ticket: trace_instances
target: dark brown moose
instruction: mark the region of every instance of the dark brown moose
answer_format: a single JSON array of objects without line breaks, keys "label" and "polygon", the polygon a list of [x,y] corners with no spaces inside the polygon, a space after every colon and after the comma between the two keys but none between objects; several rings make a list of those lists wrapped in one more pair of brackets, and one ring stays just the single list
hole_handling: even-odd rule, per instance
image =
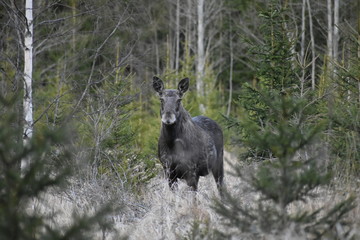
[{"label": "dark brown moose", "polygon": [[223,168],[223,136],[222,131],[218,124],[210,118],[203,116],[198,116],[191,118],[190,114],[185,110],[181,103],[182,97],[189,87],[189,79],[187,78],[181,80],[178,85],[178,89],[164,89],[164,85],[162,80],[155,76],[153,79],[153,87],[160,97],[161,105],[160,115],[162,124],[158,145],[158,156],[162,164],[171,189],[174,189],[174,186],[179,178],[185,180],[192,190],[197,191],[198,182],[200,176],[205,176],[211,171],[215,179],[220,195],[222,197],[222,189],[224,173]]}]

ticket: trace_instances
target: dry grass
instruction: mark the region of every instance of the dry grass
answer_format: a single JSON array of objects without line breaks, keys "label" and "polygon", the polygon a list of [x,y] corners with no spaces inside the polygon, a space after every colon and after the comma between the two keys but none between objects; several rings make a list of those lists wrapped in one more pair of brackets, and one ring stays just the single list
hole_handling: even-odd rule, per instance
[{"label": "dry grass", "polygon": [[[73,213],[81,214],[92,214],[105,203],[111,200],[115,204],[122,206],[121,210],[115,212],[109,217],[113,223],[114,230],[104,232],[98,227],[94,227],[94,236],[98,239],[117,239],[119,235],[127,235],[131,239],[190,239],[193,223],[201,223],[202,237],[210,236],[213,229],[225,229],[221,226],[222,218],[212,210],[213,199],[218,197],[215,181],[211,175],[200,179],[198,193],[191,192],[185,183],[180,181],[177,192],[170,191],[166,180],[160,176],[152,179],[148,185],[144,187],[141,197],[132,194],[113,185],[109,186],[109,180],[90,182],[84,182],[74,181],[66,191],[48,193],[43,195],[40,200],[35,200],[29,210],[34,210],[50,216],[52,226],[66,226],[71,224]],[[360,197],[360,193],[356,186],[347,185],[346,188],[340,185],[315,190],[313,197],[307,201],[291,205],[288,212],[295,212],[299,210],[313,210],[323,206],[327,209],[344,199],[349,193]],[[243,204],[249,206],[253,205],[258,197],[256,194],[247,192],[245,183],[239,178],[227,174],[225,181],[226,187],[232,194],[236,195]],[[360,207],[358,206],[347,216],[353,223],[352,235],[359,235],[360,221]],[[294,234],[293,229],[289,229],[281,236],[264,236],[263,239],[306,239],[305,235]],[[237,160],[227,154],[228,161],[233,162]],[[226,171],[230,170],[229,164],[225,164]],[[245,235],[240,239],[247,239]],[[253,168],[249,167],[248,172]]]}]

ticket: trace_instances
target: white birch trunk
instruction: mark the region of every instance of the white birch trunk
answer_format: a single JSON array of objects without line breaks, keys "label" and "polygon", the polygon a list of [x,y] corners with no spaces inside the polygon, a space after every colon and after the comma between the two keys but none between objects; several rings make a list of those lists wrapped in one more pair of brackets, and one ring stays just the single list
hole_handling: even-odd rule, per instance
[{"label": "white birch trunk", "polygon": [[339,0],[334,0],[334,19],[333,36],[333,57],[336,62],[338,59],[338,54],[339,38]]},{"label": "white birch trunk", "polygon": [[[198,32],[197,45],[197,55],[196,76],[196,83],[197,93],[198,97],[203,98],[205,94],[204,87],[204,82],[205,60],[205,42],[204,37],[205,39],[204,33],[205,35],[204,16],[204,0],[198,0],[197,3],[197,12],[198,22],[197,28]],[[199,108],[201,113],[205,113],[205,107],[203,103],[200,103]]]},{"label": "white birch trunk", "polygon": [[196,84],[197,92],[198,96],[203,97],[204,95],[204,84],[203,80],[205,67],[205,56],[204,35],[204,0],[198,0],[197,3],[197,11],[198,23],[197,28],[198,32],[197,45],[197,55],[196,76]]},{"label": "white birch trunk", "polygon": [[192,1],[193,0],[188,0],[187,3],[187,42],[189,51],[189,53],[192,48],[193,44],[192,46],[192,29],[193,21],[192,17],[193,11],[192,6],[193,8]]},{"label": "white birch trunk", "polygon": [[184,6],[184,13],[186,17],[185,19],[186,21],[186,25],[185,23],[186,29],[184,33],[185,34],[184,53],[184,65],[182,66],[183,70],[186,74],[187,75],[189,75],[193,66],[191,55],[193,48],[193,39],[192,35],[194,34],[194,29],[193,31],[195,25],[193,22],[193,14],[194,10],[193,7],[192,0],[187,0],[187,2]]},{"label": "white birch trunk", "polygon": [[[229,117],[231,110],[232,97],[233,87],[233,50],[232,33],[231,33],[230,34],[230,68],[229,85],[229,92],[228,105],[227,112],[226,116]],[[231,32],[231,25],[230,26],[230,32]]]},{"label": "white birch trunk", "polygon": [[302,75],[300,80],[301,82],[301,96],[302,96],[304,91],[305,73],[306,64],[305,61],[305,38],[306,20],[305,14],[306,10],[306,0],[303,0],[302,3],[302,15],[301,34],[301,41],[300,58],[302,71]]},{"label": "white birch trunk", "polygon": [[[167,69],[174,69],[175,62],[174,60],[175,56],[173,46],[174,48],[174,44],[173,27],[174,18],[173,13],[172,4],[170,4],[169,7],[169,14],[170,18],[169,25],[168,45],[169,57],[169,68]],[[176,82],[172,83],[175,84],[175,83]]]},{"label": "white birch trunk", "polygon": [[332,74],[332,70],[333,52],[333,35],[332,16],[332,0],[327,0],[327,18],[328,22],[327,37],[327,48],[328,66],[328,73]]},{"label": "white birch trunk", "polygon": [[179,66],[180,48],[180,0],[177,0],[176,5],[177,5],[176,8],[176,53],[175,66],[176,74],[178,74]]},{"label": "white birch trunk", "polygon": [[160,73],[160,59],[158,43],[158,39],[157,30],[153,31],[155,32],[155,48],[156,64],[156,74],[159,75]]},{"label": "white birch trunk", "polygon": [[310,37],[311,41],[312,62],[311,80],[312,91],[313,90],[315,90],[315,84],[316,66],[316,57],[315,46],[315,42],[313,28],[313,24],[312,17],[311,8],[309,0],[306,0],[307,2],[309,18]]},{"label": "white birch trunk", "polygon": [[303,0],[302,5],[302,16],[301,33],[301,52],[300,50],[301,64],[304,65],[305,65],[305,32],[306,22],[305,15],[306,3],[305,1],[307,0]]},{"label": "white birch trunk", "polygon": [[[358,22],[357,20],[358,26],[357,26],[358,28],[358,43],[360,43],[360,0],[358,0],[357,5],[357,12],[358,10],[357,14]],[[359,89],[358,93],[359,97],[358,95],[358,100],[360,103],[360,80],[358,83],[358,91]],[[357,53],[358,59],[360,59],[360,44],[358,44]],[[357,77],[360,78],[360,76]]]},{"label": "white birch trunk", "polygon": [[[25,147],[29,144],[30,139],[32,138],[33,132],[33,116],[32,93],[32,81],[33,59],[33,4],[32,0],[26,0],[25,7],[25,15],[27,24],[26,25],[24,38],[24,89],[23,108],[24,120],[23,139],[23,143]],[[30,158],[25,158],[21,160],[21,171],[23,174],[30,162]]]}]

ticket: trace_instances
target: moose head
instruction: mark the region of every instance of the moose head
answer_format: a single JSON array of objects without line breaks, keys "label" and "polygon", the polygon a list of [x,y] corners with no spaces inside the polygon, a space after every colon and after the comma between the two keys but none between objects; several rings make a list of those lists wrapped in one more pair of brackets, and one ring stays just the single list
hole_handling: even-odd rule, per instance
[{"label": "moose head", "polygon": [[189,78],[184,78],[179,82],[177,90],[173,89],[165,89],[163,81],[154,75],[153,80],[153,88],[158,94],[160,98],[161,104],[160,114],[162,123],[166,125],[171,125],[175,124],[180,115],[180,111],[184,111],[181,104],[181,101],[184,94],[189,88]]}]

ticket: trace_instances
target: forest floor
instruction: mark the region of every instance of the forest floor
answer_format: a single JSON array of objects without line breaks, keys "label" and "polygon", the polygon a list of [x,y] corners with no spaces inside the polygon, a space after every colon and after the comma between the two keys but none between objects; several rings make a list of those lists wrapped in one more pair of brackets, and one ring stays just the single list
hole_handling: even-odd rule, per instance
[{"label": "forest floor", "polygon": [[[121,236],[127,236],[131,239],[209,239],[213,229],[229,232],[231,229],[225,229],[222,218],[213,210],[214,199],[219,197],[215,182],[212,175],[200,179],[198,193],[191,192],[184,182],[180,182],[177,190],[173,192],[169,188],[166,180],[161,176],[155,177],[143,188],[141,193],[136,195],[125,191],[116,190],[114,186],[110,186],[108,181],[75,181],[64,191],[53,191],[42,196],[41,200],[36,200],[31,207],[35,211],[54,216],[49,224],[56,226],[67,226],[72,220],[74,215],[92,214],[104,204],[110,200],[121,209],[108,218],[113,224],[113,229],[102,229],[98,226],[93,229],[96,239],[117,239]],[[346,198],[349,194],[356,195],[360,200],[360,190],[353,184],[339,184],[318,188],[313,192],[313,196],[306,201],[290,206],[288,211],[295,213],[298,209],[307,210],[314,210],[321,207],[328,210],[337,203]],[[230,174],[231,170],[230,164],[237,163],[236,159],[227,154],[225,164],[225,182],[227,190],[234,196],[238,196],[239,202],[248,207],[255,205],[259,195],[249,190],[247,184],[239,178]],[[347,217],[352,223],[351,235],[360,235],[360,206],[356,206]],[[290,228],[283,236],[268,236],[262,239],[307,239],[306,235],[294,235]],[[249,171],[253,171],[255,166],[243,165]],[[345,230],[338,227],[337,231]],[[350,239],[345,237],[342,239]]]}]

